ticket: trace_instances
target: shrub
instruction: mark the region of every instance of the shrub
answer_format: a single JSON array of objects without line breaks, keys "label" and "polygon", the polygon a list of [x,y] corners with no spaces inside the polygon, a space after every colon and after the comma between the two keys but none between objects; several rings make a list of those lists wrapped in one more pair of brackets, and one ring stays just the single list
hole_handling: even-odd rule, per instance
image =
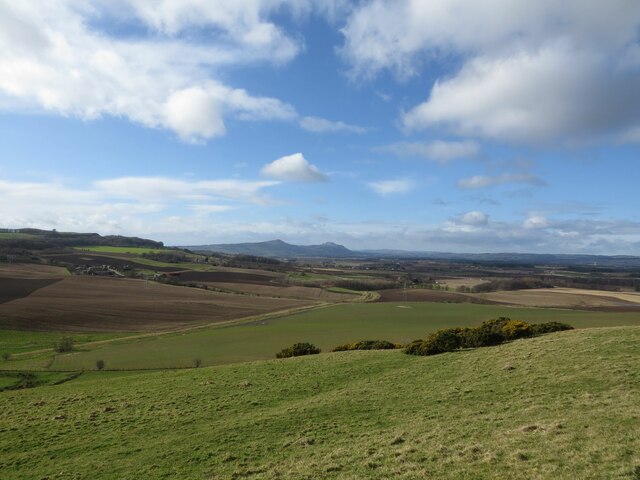
[{"label": "shrub", "polygon": [[333,352],[355,350],[376,350],[393,349],[398,348],[394,343],[384,340],[364,340],[358,342],[347,344],[337,346],[332,349]]},{"label": "shrub", "polygon": [[54,344],[54,349],[56,353],[65,353],[73,351],[74,345],[73,338],[69,337],[64,337]]},{"label": "shrub", "polygon": [[11,357],[11,354],[8,352],[3,352],[2,355],[2,357],[4,361],[8,361]]},{"label": "shrub", "polygon": [[551,322],[533,325],[526,322],[511,319],[507,317],[499,317],[499,318],[486,321],[476,328],[453,328],[436,331],[423,340],[415,340],[406,346],[404,352],[408,354],[419,355],[432,355],[451,351],[463,348],[473,348],[498,345],[507,341],[535,336],[547,333],[572,329],[570,325],[557,322]]},{"label": "shrub", "polygon": [[276,354],[276,358],[286,358],[300,356],[310,355],[314,354],[318,354],[322,351],[312,344],[306,342],[302,343],[297,343],[289,347],[284,349],[280,352]]},{"label": "shrub", "polygon": [[97,370],[103,370],[105,366],[105,364],[104,360],[100,359],[96,361],[96,366]]},{"label": "shrub", "polygon": [[199,368],[202,364],[202,360],[200,358],[196,358],[193,363],[195,368]]},{"label": "shrub", "polygon": [[514,320],[509,320],[502,326],[501,330],[506,340],[513,340],[528,337],[533,335],[532,325],[522,321]]},{"label": "shrub", "polygon": [[414,341],[405,348],[405,353],[417,355],[433,355],[456,350],[465,346],[465,334],[467,329],[455,328],[443,329],[430,334],[425,340]]},{"label": "shrub", "polygon": [[574,328],[570,325],[558,322],[547,322],[545,323],[530,325],[534,335],[540,335],[553,332],[570,330]]}]

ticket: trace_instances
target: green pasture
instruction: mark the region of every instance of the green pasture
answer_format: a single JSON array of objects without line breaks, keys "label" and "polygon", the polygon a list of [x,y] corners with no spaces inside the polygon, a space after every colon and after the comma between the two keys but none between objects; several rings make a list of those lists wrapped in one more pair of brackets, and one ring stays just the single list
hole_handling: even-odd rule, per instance
[{"label": "green pasture", "polygon": [[[105,333],[77,334],[71,333],[67,334],[58,332],[35,332],[8,330],[0,330],[0,358],[5,353],[12,355],[27,353],[32,351],[51,348],[54,343],[58,341],[63,337],[70,336],[79,347],[85,343],[122,337],[128,335],[132,335],[132,333]],[[0,361],[0,368],[4,367],[2,359]]]},{"label": "green pasture", "polygon": [[88,372],[63,384],[0,393],[0,466],[3,479],[75,478],[88,479],[182,478],[187,479],[429,479],[637,479],[640,471],[640,410],[640,327],[567,331],[501,345],[428,357],[407,356],[398,351],[372,352],[345,352],[289,359],[173,371],[137,372]]},{"label": "green pasture", "polygon": [[5,240],[24,240],[38,238],[42,238],[36,235],[24,233],[18,233],[0,232],[0,241]]},{"label": "green pasture", "polygon": [[[534,308],[522,308],[488,305],[433,303],[375,303],[371,304],[346,304],[322,308],[280,318],[221,327],[211,327],[178,334],[152,336],[129,341],[125,340],[103,345],[95,349],[56,356],[50,368],[66,370],[93,369],[98,358],[104,360],[108,369],[189,367],[199,358],[203,365],[225,364],[273,358],[276,352],[296,342],[307,341],[315,344],[326,351],[337,345],[365,339],[382,339],[402,343],[424,337],[427,333],[441,328],[477,325],[485,320],[501,316],[505,316],[533,323],[552,321],[564,322],[579,328],[633,325],[640,326],[640,313],[610,313]],[[29,368],[45,368],[51,360],[43,359],[39,362],[27,364]]]},{"label": "green pasture", "polygon": [[106,246],[81,246],[79,247],[74,247],[75,250],[82,251],[86,251],[98,253],[109,253],[132,254],[140,255],[141,254],[166,253],[170,250],[164,249],[141,247],[128,247]]}]

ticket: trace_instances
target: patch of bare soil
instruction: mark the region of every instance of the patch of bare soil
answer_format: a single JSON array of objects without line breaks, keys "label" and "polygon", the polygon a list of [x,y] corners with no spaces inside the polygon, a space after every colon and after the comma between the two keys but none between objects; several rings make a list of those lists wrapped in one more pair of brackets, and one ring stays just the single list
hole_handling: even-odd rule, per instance
[{"label": "patch of bare soil", "polygon": [[0,305],[0,328],[47,331],[102,332],[135,331],[146,332],[170,330],[179,327],[208,324],[308,305],[311,301],[286,298],[276,298],[228,294],[187,287],[166,285],[140,280],[103,277],[70,276],[58,282],[39,289],[27,296]]}]

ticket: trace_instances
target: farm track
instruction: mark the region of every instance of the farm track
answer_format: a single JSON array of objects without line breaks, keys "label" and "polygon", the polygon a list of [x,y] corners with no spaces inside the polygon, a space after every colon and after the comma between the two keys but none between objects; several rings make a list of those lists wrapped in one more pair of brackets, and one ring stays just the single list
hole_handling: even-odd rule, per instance
[{"label": "farm track", "polygon": [[[323,303],[321,304],[309,305],[295,308],[235,319],[222,322],[184,327],[178,328],[174,330],[135,334],[117,338],[88,342],[81,344],[82,348],[89,347],[89,348],[103,345],[125,343],[142,339],[166,336],[179,335],[199,330],[224,328],[248,324],[246,325],[254,324],[268,320],[272,320],[296,314],[329,307],[339,305],[339,303]],[[45,349],[35,350],[14,354],[13,358],[27,358],[50,352],[54,349],[47,348]],[[0,370],[5,371],[1,367]]]}]

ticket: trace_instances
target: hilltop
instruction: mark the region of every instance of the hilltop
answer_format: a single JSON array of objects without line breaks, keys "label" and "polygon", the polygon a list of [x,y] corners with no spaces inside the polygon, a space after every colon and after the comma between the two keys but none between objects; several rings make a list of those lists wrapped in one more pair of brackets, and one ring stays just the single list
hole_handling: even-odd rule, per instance
[{"label": "hilltop", "polygon": [[266,257],[289,258],[301,257],[320,258],[347,258],[357,256],[357,253],[352,251],[341,245],[332,242],[328,242],[318,245],[293,245],[278,239],[269,241],[262,242],[227,244],[217,244],[183,247],[191,250],[201,252],[214,252],[232,254],[241,254],[261,256]]},{"label": "hilltop", "polygon": [[492,347],[425,357],[407,356],[398,351],[330,353],[317,356],[173,371],[139,372],[86,372],[61,384],[0,394],[0,410],[6,413],[0,422],[3,477],[10,478],[47,478],[70,476],[77,478],[243,478],[270,479],[407,478],[458,478],[566,479],[638,478],[640,444],[637,399],[640,395],[640,328],[632,327],[575,330]]}]

